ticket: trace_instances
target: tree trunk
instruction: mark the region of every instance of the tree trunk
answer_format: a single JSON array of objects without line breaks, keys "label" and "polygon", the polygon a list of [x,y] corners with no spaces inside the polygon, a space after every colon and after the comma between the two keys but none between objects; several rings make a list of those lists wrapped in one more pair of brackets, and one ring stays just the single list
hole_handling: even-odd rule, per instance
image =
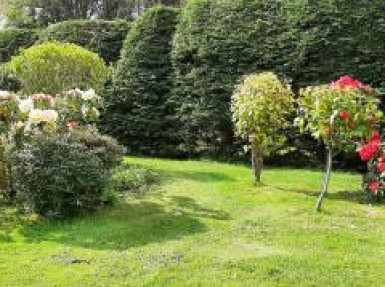
[{"label": "tree trunk", "polygon": [[252,164],[254,176],[255,184],[260,184],[261,182],[261,177],[263,165],[263,159],[261,150],[258,148],[253,148],[252,151]]},{"label": "tree trunk", "polygon": [[322,210],[322,203],[324,198],[328,192],[329,185],[331,176],[332,164],[332,158],[333,156],[332,149],[331,147],[327,147],[327,151],[326,168],[325,174],[323,182],[323,190],[319,197],[317,201],[316,207],[316,211],[319,212]]}]

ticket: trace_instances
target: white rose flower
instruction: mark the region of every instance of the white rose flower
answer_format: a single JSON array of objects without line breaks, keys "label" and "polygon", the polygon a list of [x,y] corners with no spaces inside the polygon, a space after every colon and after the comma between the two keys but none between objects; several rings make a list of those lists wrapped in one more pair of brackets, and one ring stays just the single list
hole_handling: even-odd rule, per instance
[{"label": "white rose flower", "polygon": [[22,114],[27,114],[32,110],[34,109],[34,102],[31,98],[27,98],[29,99],[21,100],[19,104],[19,109]]},{"label": "white rose flower", "polygon": [[87,91],[82,92],[82,99],[85,101],[91,101],[98,98],[98,96],[95,91],[94,89],[90,89]]},{"label": "white rose flower", "polygon": [[44,113],[45,122],[52,123],[56,123],[58,120],[59,116],[57,111],[53,110],[45,110]]},{"label": "white rose flower", "polygon": [[9,98],[11,94],[10,92],[6,91],[0,91],[0,99],[5,100]]},{"label": "white rose flower", "polygon": [[77,97],[81,95],[82,95],[83,91],[82,92],[79,88],[75,88],[77,89],[74,89],[63,92],[64,95],[72,97]]},{"label": "white rose flower", "polygon": [[84,118],[89,117],[87,116],[99,117],[100,115],[100,113],[98,109],[94,107],[90,108],[86,106],[83,106],[82,109],[82,114]]},{"label": "white rose flower", "polygon": [[39,124],[43,122],[48,123],[56,123],[58,119],[58,113],[54,110],[46,110],[34,109],[36,110],[32,110],[29,115],[29,123],[34,124]]}]

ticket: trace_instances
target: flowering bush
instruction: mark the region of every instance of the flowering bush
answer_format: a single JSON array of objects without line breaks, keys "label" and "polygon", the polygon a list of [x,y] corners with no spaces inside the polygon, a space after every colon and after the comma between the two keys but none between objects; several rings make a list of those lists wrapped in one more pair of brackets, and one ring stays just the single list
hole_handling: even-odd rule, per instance
[{"label": "flowering bush", "polygon": [[300,118],[300,124],[302,128],[311,132],[314,137],[324,142],[327,146],[332,148],[337,151],[355,148],[355,144],[363,139],[370,137],[378,122],[383,118],[383,114],[379,109],[379,102],[372,88],[362,83],[347,76],[343,76],[337,81],[329,85],[314,87],[309,87],[301,92],[301,100],[302,114]]},{"label": "flowering bush", "polygon": [[21,99],[16,95],[10,92],[0,91],[0,118],[3,123],[0,130],[1,148],[0,182],[2,190],[10,197],[17,200],[26,209],[46,216],[67,217],[75,215],[87,210],[93,210],[106,200],[105,190],[112,170],[119,164],[124,153],[124,149],[114,139],[99,134],[94,124],[98,119],[101,99],[92,89],[85,91],[74,89],[55,96],[44,94],[35,94]]},{"label": "flowering bush", "polygon": [[1,154],[0,175],[0,188],[6,194],[10,194],[9,178],[9,163],[6,162],[5,154],[18,148],[30,140],[30,138],[37,135],[54,135],[58,133],[64,133],[81,126],[90,126],[97,121],[99,114],[98,108],[101,106],[101,98],[96,94],[94,90],[82,91],[78,89],[61,93],[55,97],[47,94],[35,94],[28,97],[21,98],[12,92],[4,91],[0,91],[0,150]]},{"label": "flowering bush", "polygon": [[314,87],[310,87],[302,91],[300,99],[301,115],[298,120],[303,130],[310,131],[314,137],[325,143],[328,152],[323,191],[320,196],[317,203],[317,211],[321,210],[322,200],[327,192],[331,174],[332,158],[337,152],[354,148],[365,139],[374,135],[369,143],[360,152],[361,156],[366,159],[371,159],[376,152],[379,142],[379,136],[377,130],[377,124],[383,120],[383,114],[378,107],[380,102],[377,98],[374,90],[369,86],[348,76],[344,76],[329,85]]},{"label": "flowering bush", "polygon": [[381,199],[385,197],[385,145],[382,141],[381,134],[377,131],[375,131],[369,141],[357,150],[362,160],[368,164],[368,172],[365,177],[364,184],[364,188],[368,194],[370,199]]},{"label": "flowering bush", "polygon": [[15,132],[25,135],[40,133],[53,133],[60,130],[76,127],[82,125],[88,125],[96,122],[99,116],[99,108],[101,104],[101,98],[96,94],[94,90],[82,91],[78,89],[68,91],[54,97],[46,94],[35,94],[27,98],[20,99],[17,95],[6,91],[0,91],[0,117],[3,122],[1,134],[9,140]]}]

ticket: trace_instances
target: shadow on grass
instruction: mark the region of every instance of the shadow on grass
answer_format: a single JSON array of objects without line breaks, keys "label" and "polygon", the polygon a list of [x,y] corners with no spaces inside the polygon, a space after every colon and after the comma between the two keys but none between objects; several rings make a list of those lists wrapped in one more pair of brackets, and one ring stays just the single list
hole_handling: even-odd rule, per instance
[{"label": "shadow on grass", "polygon": [[[343,201],[361,204],[366,204],[368,203],[368,199],[366,195],[361,191],[363,190],[358,190],[354,191],[344,191],[330,192],[326,195],[325,199],[332,200]],[[315,191],[296,189],[289,189],[280,187],[272,186],[273,187],[278,190],[283,191],[301,194],[308,196],[314,197],[318,198],[321,192],[322,191]]]},{"label": "shadow on grass", "polygon": [[208,209],[197,204],[193,199],[184,197],[170,197],[156,203],[151,201],[142,201],[135,203],[122,203],[99,214],[88,218],[74,220],[70,222],[42,222],[22,227],[21,232],[27,242],[33,243],[47,241],[57,242],[66,246],[75,246],[92,249],[103,250],[125,250],[129,248],[141,246],[153,243],[158,243],[170,240],[176,240],[186,236],[191,236],[198,233],[207,232],[207,227],[200,219],[207,218],[211,218],[217,220],[225,220],[229,219],[229,215],[225,212]]}]

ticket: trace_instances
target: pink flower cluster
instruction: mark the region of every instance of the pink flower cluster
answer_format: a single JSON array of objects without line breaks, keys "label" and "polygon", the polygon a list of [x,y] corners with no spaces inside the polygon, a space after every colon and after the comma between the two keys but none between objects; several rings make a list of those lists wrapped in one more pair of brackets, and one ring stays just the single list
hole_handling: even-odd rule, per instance
[{"label": "pink flower cluster", "polygon": [[364,85],[361,81],[357,80],[354,79],[349,76],[342,76],[340,79],[334,82],[332,82],[331,86],[332,88],[336,88],[344,90],[349,89],[356,89],[360,88],[368,92],[372,92],[372,88],[368,85]]}]

